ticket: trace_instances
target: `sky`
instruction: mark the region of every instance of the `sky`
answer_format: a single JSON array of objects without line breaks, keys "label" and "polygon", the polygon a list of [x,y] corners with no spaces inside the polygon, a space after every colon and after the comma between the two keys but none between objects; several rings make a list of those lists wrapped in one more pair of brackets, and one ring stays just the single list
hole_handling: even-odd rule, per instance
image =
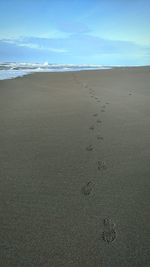
[{"label": "sky", "polygon": [[148,0],[0,0],[0,62],[8,61],[23,62],[46,62],[60,64],[89,64],[112,65],[150,65],[150,1]]}]

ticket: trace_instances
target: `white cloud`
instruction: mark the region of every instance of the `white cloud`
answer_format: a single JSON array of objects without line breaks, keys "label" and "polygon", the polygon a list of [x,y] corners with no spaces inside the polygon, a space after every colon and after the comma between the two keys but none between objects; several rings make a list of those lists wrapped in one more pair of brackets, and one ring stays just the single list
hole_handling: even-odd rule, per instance
[{"label": "white cloud", "polygon": [[[64,53],[68,52],[68,50],[63,48],[58,48],[52,47],[48,45],[44,44],[46,45],[39,44],[34,42],[28,42],[28,38],[19,37],[21,38],[17,39],[4,39],[0,40],[0,41],[4,41],[2,42],[9,44],[13,44],[19,47],[25,47],[33,49],[43,50],[52,52],[57,53]],[[38,38],[39,40],[41,39],[42,41],[42,38]],[[48,38],[45,39],[49,40]]]},{"label": "white cloud", "polygon": [[57,53],[63,53],[68,52],[66,51],[68,50],[59,48],[47,47],[37,44],[29,43],[20,43],[16,45],[26,47],[33,49],[37,49],[44,50]]},{"label": "white cloud", "polygon": [[36,49],[40,49],[40,46],[38,44],[26,43],[15,43],[19,46],[26,47]]}]

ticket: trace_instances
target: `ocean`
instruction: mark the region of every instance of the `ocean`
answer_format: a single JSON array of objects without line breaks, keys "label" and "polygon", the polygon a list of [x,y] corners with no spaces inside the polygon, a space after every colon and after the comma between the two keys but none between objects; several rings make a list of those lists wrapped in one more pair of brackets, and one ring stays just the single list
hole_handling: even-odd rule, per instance
[{"label": "ocean", "polygon": [[107,69],[111,69],[111,67],[99,65],[88,65],[84,64],[80,65],[68,64],[49,64],[48,62],[42,63],[44,64],[38,63],[25,63],[7,62],[3,62],[5,63],[0,63],[0,80],[11,79],[18,77],[20,77],[31,73],[40,72],[62,72],[73,71],[92,70]]}]

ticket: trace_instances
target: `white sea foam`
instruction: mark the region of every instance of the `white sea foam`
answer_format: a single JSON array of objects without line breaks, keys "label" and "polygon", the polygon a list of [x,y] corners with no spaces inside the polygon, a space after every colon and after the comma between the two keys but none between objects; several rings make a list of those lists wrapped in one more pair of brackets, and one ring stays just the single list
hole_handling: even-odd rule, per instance
[{"label": "white sea foam", "polygon": [[10,79],[23,76],[29,74],[30,72],[15,70],[11,69],[13,70],[0,70],[0,80]]},{"label": "white sea foam", "polygon": [[69,64],[50,64],[47,62],[42,63],[44,64],[38,63],[28,63],[24,62],[20,63],[13,62],[10,62],[6,63],[0,63],[0,80],[9,79],[10,79],[22,76],[35,72],[57,72],[76,71],[86,70],[103,69],[109,69],[112,67],[108,67],[100,65],[95,65],[91,64],[91,65],[86,64],[80,65],[82,64],[77,65]]}]

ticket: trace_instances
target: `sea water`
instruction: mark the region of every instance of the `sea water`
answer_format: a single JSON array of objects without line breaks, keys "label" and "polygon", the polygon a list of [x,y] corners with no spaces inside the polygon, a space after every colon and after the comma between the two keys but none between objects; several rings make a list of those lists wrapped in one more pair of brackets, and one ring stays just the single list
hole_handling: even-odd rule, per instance
[{"label": "sea water", "polygon": [[91,70],[108,69],[112,68],[110,67],[99,65],[89,65],[83,64],[85,65],[64,64],[49,64],[48,62],[42,63],[44,64],[38,63],[22,63],[10,62],[6,62],[4,63],[0,63],[0,80],[10,79],[23,76],[29,74],[37,72],[63,72],[72,71]]}]

